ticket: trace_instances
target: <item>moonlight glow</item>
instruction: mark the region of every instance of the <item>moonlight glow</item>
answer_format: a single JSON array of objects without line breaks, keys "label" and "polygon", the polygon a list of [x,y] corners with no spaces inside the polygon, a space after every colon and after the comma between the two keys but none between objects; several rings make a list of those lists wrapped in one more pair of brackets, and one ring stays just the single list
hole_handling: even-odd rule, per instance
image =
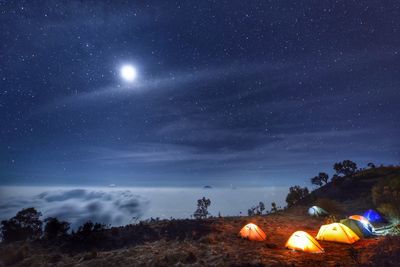
[{"label": "moonlight glow", "polygon": [[128,82],[133,82],[137,77],[137,72],[134,66],[130,65],[123,65],[120,70],[120,74],[123,79]]}]

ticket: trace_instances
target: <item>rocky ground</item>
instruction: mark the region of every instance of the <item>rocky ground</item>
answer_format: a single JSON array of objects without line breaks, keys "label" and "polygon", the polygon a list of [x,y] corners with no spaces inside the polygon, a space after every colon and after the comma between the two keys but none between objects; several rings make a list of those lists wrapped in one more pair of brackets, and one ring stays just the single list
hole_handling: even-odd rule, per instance
[{"label": "rocky ground", "polygon": [[[148,225],[158,234],[143,240],[131,230],[135,228],[122,228],[118,230],[107,230],[118,239],[122,237],[131,242],[119,243],[112,242],[100,249],[92,249],[84,251],[68,251],[59,246],[45,246],[40,243],[22,243],[0,246],[0,256],[3,266],[169,266],[400,266],[400,237],[375,237],[361,240],[352,245],[320,241],[325,253],[320,254],[312,254],[285,249],[284,245],[291,234],[298,230],[303,230],[315,237],[320,226],[324,223],[324,219],[306,216],[306,207],[299,207],[288,211],[265,216],[221,218],[210,219],[203,221],[193,221],[188,220],[169,222],[155,222]],[[243,225],[249,222],[253,222],[260,226],[267,234],[267,240],[263,242],[253,242],[240,239],[237,235]]]}]

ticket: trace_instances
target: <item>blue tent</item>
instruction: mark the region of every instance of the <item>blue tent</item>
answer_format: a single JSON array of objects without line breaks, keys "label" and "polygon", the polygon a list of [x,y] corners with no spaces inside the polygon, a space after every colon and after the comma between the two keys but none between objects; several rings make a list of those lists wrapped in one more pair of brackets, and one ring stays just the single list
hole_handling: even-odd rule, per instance
[{"label": "blue tent", "polygon": [[367,211],[366,211],[363,216],[364,217],[370,221],[371,222],[381,222],[382,220],[382,219],[381,215],[377,212],[371,209]]}]

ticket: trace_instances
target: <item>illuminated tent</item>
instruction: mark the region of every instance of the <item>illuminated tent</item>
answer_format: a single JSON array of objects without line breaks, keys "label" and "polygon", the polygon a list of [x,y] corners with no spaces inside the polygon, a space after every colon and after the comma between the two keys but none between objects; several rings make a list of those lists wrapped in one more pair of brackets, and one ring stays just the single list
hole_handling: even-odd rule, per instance
[{"label": "illuminated tent", "polygon": [[321,216],[325,216],[329,214],[328,212],[321,208],[317,206],[313,206],[308,209],[308,214],[311,216],[319,217]]},{"label": "illuminated tent", "polygon": [[374,232],[374,228],[372,224],[364,217],[360,215],[353,215],[348,217],[350,218],[348,219],[353,219],[361,222],[370,232]]},{"label": "illuminated tent", "polygon": [[324,252],[324,250],[320,245],[312,236],[307,233],[303,231],[297,231],[291,235],[286,244],[285,247],[294,250],[298,250],[306,252],[316,253],[320,253]]},{"label": "illuminated tent", "polygon": [[353,231],[358,237],[362,238],[372,236],[372,231],[371,231],[361,222],[357,220],[351,219],[344,219],[340,221],[340,223],[345,225]]},{"label": "illuminated tent", "polygon": [[259,227],[256,225],[252,223],[249,223],[242,228],[239,233],[240,237],[253,241],[263,241],[266,239],[266,235],[264,231]]},{"label": "illuminated tent", "polygon": [[373,222],[381,222],[382,220],[382,218],[380,214],[374,210],[371,209],[367,211],[363,214],[363,218],[364,216],[368,221]]},{"label": "illuminated tent", "polygon": [[351,229],[344,225],[340,223],[331,223],[333,224],[323,225],[321,226],[318,233],[316,238],[317,240],[330,241],[344,243],[352,244],[360,239]]}]

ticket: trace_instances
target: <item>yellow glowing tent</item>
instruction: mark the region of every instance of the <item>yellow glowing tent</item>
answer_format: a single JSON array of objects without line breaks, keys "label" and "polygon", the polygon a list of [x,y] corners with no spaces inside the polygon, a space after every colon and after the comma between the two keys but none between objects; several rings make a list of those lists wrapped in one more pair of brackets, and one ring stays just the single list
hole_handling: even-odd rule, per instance
[{"label": "yellow glowing tent", "polygon": [[259,227],[256,225],[252,223],[249,223],[242,228],[239,233],[240,237],[253,241],[263,241],[266,239],[266,235],[264,231]]},{"label": "yellow glowing tent", "polygon": [[324,250],[320,245],[312,236],[307,233],[303,231],[297,231],[291,235],[286,244],[285,247],[293,250],[297,250],[314,253],[320,253],[324,252]]},{"label": "yellow glowing tent", "polygon": [[330,241],[344,243],[352,244],[360,239],[351,229],[344,225],[340,223],[331,223],[333,224],[323,225],[321,226],[316,238],[317,240]]}]

